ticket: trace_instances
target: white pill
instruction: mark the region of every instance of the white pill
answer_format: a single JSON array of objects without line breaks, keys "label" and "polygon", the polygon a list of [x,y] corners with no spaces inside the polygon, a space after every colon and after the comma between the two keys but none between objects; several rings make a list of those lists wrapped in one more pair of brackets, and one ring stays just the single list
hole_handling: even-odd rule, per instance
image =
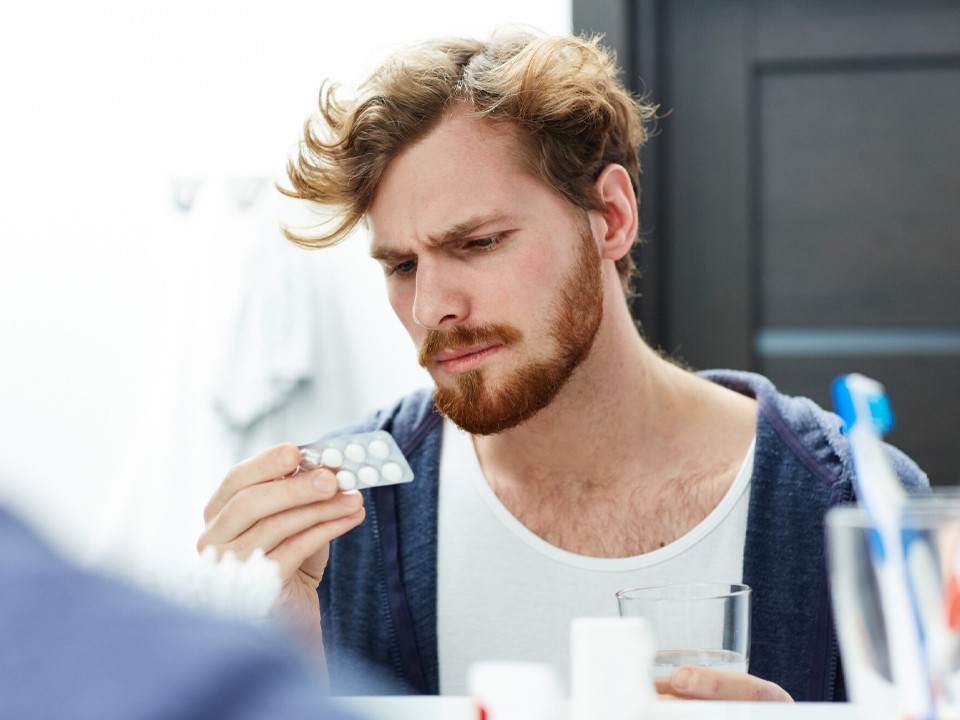
[{"label": "white pill", "polygon": [[327,467],[333,468],[342,466],[343,462],[343,454],[337,448],[329,447],[324,449],[321,455],[321,464]]},{"label": "white pill", "polygon": [[356,443],[349,443],[344,449],[344,453],[349,460],[356,462],[362,462],[366,456],[366,450],[360,445]]},{"label": "white pill", "polygon": [[403,470],[401,466],[394,462],[387,462],[382,466],[381,471],[382,474],[385,479],[390,482],[399,482],[403,476]]},{"label": "white pill", "polygon": [[340,470],[336,475],[340,491],[347,491],[355,489],[357,486],[357,478],[355,474],[348,470]]},{"label": "white pill", "polygon": [[368,465],[364,465],[358,471],[358,475],[361,486],[368,487],[377,484],[380,478],[380,475],[376,468]]},{"label": "white pill", "polygon": [[367,449],[372,456],[379,459],[384,459],[388,457],[390,453],[390,447],[387,442],[380,439],[374,439],[369,444]]}]

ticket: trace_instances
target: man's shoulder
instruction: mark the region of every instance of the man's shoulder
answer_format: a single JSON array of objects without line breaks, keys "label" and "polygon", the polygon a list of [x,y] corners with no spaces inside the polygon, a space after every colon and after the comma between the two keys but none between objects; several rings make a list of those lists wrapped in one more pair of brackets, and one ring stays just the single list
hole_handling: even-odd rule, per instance
[{"label": "man's shoulder", "polygon": [[[0,556],[0,668],[0,705],[2,717],[55,717],[78,707],[83,717],[196,717],[197,708],[217,708],[218,718],[277,717],[291,718],[344,717],[322,699],[317,673],[301,649],[285,637],[171,603],[130,583],[80,567],[61,555],[30,526],[0,506],[0,539],[6,552]],[[56,638],[55,642],[37,642],[42,637]]]},{"label": "man's shoulder", "polygon": [[[709,370],[698,374],[712,381],[755,398],[758,403],[757,452],[792,461],[799,460],[800,464],[822,480],[830,484],[851,482],[852,466],[849,443],[843,431],[842,420],[835,414],[808,397],[789,395],[779,391],[770,379],[756,373],[730,370]],[[924,487],[930,485],[926,475],[911,458],[895,447],[886,444],[885,449],[896,472],[906,487]]]},{"label": "man's shoulder", "polygon": [[840,436],[841,420],[836,414],[824,408],[808,397],[789,395],[780,391],[769,378],[757,373],[742,371],[713,369],[697,373],[698,375],[730,389],[753,398],[757,401],[759,413],[776,426],[777,430],[794,434],[812,434],[835,439]]},{"label": "man's shoulder", "polygon": [[755,399],[758,406],[756,437],[757,462],[764,464],[776,462],[796,465],[798,469],[805,468],[825,481],[831,483],[841,480],[848,460],[841,435],[839,418],[808,398],[781,393],[770,379],[755,373],[730,370],[709,370],[698,374],[714,382]]}]

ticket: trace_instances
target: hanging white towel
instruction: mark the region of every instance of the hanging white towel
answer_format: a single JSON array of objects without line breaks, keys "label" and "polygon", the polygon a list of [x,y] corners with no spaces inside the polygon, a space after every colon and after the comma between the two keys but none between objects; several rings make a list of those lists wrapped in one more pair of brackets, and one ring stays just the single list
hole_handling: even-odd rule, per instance
[{"label": "hanging white towel", "polygon": [[293,207],[273,191],[249,211],[256,235],[250,239],[250,259],[236,304],[236,314],[224,343],[225,351],[212,396],[214,409],[237,439],[236,458],[241,459],[279,442],[304,443],[340,426],[365,418],[370,412],[419,387],[431,384],[430,376],[417,364],[414,346],[387,301],[382,270],[369,256],[368,240],[362,228],[336,247],[312,251],[298,247],[283,238],[278,226],[283,219],[296,227],[306,227],[317,218],[304,216],[303,206]]},{"label": "hanging white towel", "polygon": [[242,297],[238,299],[236,316],[229,326],[222,369],[214,391],[214,406],[232,430],[242,432],[289,402],[300,386],[311,381],[318,362],[313,345],[314,326],[317,320],[306,264],[294,254],[297,249],[280,237],[279,229],[275,229],[265,242],[257,243],[250,255]]}]

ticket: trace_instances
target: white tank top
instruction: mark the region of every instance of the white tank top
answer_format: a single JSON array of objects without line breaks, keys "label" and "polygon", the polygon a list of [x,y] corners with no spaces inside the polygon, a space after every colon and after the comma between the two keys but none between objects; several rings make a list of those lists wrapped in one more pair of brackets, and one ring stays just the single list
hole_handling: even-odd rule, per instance
[{"label": "white tank top", "polygon": [[505,508],[485,481],[470,435],[445,420],[440,469],[438,532],[438,652],[441,695],[466,695],[467,667],[476,660],[510,660],[548,662],[555,668],[569,693],[569,624],[574,617],[618,615],[616,590],[649,583],[693,580],[741,582],[754,442],[751,446],[736,479],[717,507],[688,533],[662,548],[635,557],[603,559],[579,555],[554,547],[530,531]]}]

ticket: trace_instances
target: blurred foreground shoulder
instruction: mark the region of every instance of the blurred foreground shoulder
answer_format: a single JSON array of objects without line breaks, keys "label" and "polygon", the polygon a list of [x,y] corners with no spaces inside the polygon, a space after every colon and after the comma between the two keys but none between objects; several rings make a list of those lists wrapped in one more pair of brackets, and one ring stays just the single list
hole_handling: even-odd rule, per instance
[{"label": "blurred foreground shoulder", "polygon": [[134,720],[142,718],[229,720],[276,718],[347,720],[352,716],[332,705],[323,695],[321,677],[297,647],[276,634],[183,609],[119,581],[77,568],[55,553],[18,519],[0,506],[0,638],[0,718],[85,718]]}]

